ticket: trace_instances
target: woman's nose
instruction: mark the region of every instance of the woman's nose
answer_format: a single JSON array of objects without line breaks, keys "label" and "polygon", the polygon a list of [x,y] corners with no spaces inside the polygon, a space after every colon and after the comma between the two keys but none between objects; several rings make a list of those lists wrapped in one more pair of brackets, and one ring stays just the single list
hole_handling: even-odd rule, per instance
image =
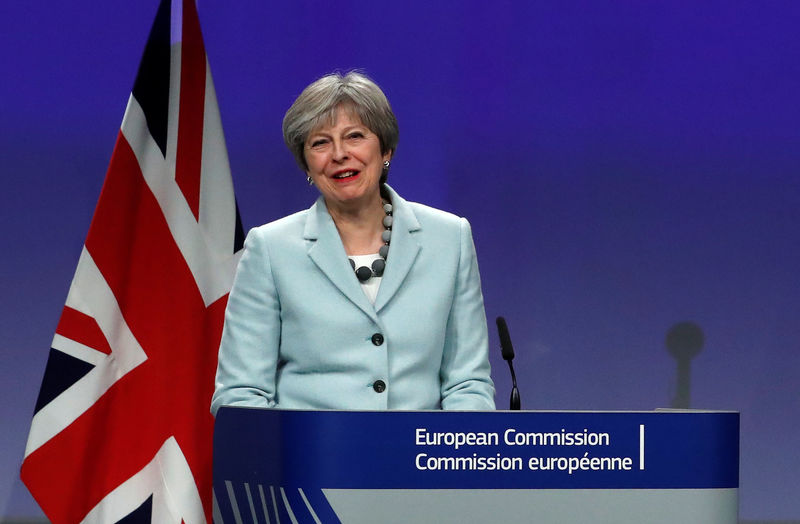
[{"label": "woman's nose", "polygon": [[333,142],[333,159],[338,162],[339,162],[348,158],[348,154],[345,145],[343,141],[335,140]]}]

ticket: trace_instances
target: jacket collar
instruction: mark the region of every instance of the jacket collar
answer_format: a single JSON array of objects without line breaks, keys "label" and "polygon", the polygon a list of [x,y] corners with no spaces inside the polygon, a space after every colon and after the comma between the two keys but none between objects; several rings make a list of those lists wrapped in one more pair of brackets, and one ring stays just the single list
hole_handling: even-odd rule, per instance
[{"label": "jacket collar", "polygon": [[377,322],[377,313],[389,302],[399,289],[411,269],[421,247],[414,235],[421,227],[410,205],[387,185],[388,191],[392,201],[394,218],[391,242],[387,263],[374,306],[368,300],[350,266],[342,243],[335,225],[321,195],[308,211],[303,238],[309,241],[308,256],[337,288],[352,302]]}]

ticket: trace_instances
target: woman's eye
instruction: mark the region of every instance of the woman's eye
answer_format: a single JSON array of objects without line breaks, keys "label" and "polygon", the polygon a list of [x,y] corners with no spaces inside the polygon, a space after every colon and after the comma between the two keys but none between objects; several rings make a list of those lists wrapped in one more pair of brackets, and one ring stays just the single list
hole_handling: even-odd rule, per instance
[{"label": "woman's eye", "polygon": [[361,132],[354,132],[347,135],[348,140],[349,139],[359,139],[364,137],[364,134]]},{"label": "woman's eye", "polygon": [[318,139],[311,142],[310,147],[313,148],[317,149],[323,147],[327,144],[327,140],[325,139]]}]

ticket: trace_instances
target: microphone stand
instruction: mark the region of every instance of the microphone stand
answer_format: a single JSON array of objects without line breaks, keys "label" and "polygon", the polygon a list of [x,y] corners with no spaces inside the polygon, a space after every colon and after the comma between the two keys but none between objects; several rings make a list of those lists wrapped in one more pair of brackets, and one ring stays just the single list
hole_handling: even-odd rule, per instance
[{"label": "microphone stand", "polygon": [[510,399],[510,410],[520,410],[521,406],[521,402],[514,369],[513,367],[514,351],[507,325],[503,316],[498,316],[496,321],[503,359],[508,362],[512,380],[512,387]]}]

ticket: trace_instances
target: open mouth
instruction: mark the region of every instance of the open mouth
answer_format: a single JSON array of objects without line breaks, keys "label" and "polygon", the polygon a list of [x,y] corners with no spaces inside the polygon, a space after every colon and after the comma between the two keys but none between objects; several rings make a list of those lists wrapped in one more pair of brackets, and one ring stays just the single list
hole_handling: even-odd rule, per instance
[{"label": "open mouth", "polygon": [[351,171],[347,171],[335,174],[333,177],[334,179],[341,180],[353,177],[358,175],[360,173],[357,171],[353,170]]}]

